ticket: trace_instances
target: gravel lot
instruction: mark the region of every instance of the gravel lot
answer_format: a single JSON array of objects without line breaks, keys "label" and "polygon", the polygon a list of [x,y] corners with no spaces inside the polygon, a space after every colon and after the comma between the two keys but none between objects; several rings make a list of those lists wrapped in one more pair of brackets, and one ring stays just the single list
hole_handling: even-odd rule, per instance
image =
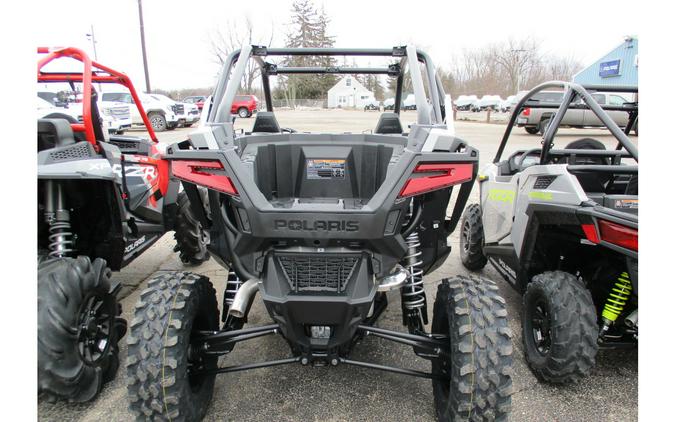
[{"label": "gravel lot", "polygon": [[[222,375],[217,378],[214,398],[206,418],[210,421],[364,421],[387,420],[425,421],[434,420],[431,381],[354,367],[318,368],[290,365]],[[557,387],[539,383],[528,369],[523,356],[520,331],[521,297],[489,266],[480,275],[496,281],[508,304],[510,325],[514,333],[514,387],[512,421],[623,421],[638,420],[638,374],[637,351],[600,351],[592,375],[576,385]],[[123,363],[117,378],[105,387],[101,395],[93,402],[81,405],[39,402],[39,421],[123,421],[132,419],[127,409],[124,364],[128,347],[123,339],[120,356]],[[307,110],[292,112],[281,110],[276,113],[281,126],[304,131],[342,132],[347,131],[360,133],[374,129],[378,116],[376,112]],[[184,269],[173,251],[173,234],[167,234],[145,254],[115,276],[123,282],[127,296],[122,302],[125,317],[131,320],[131,311],[149,276],[157,271]],[[410,348],[368,336],[354,351],[353,358],[427,371],[429,363],[416,357]],[[289,353],[286,342],[278,336],[257,339],[237,345],[233,352],[221,361],[222,366],[287,357]],[[480,150],[482,164],[492,160],[504,130],[504,125],[459,121],[456,125],[458,135]],[[451,237],[455,250],[440,269],[425,278],[429,303],[433,303],[438,282],[445,277],[467,273],[459,261],[458,236],[456,232]],[[396,292],[389,295],[390,305],[377,323],[382,327],[401,330],[400,297]],[[599,139],[613,147],[615,143],[606,131],[563,129],[558,137],[560,145],[588,136]],[[221,300],[227,271],[212,260],[191,270],[207,275],[215,285]],[[524,130],[515,128],[511,150],[534,147],[540,143],[540,137],[525,134]],[[249,324],[258,325],[271,322],[259,298],[253,306]],[[190,128],[160,133],[160,140],[169,143],[184,139]],[[237,128],[247,129],[252,127],[253,119],[238,119]],[[415,119],[415,112],[405,112],[402,117],[404,126]],[[471,202],[477,201],[478,187],[473,190]],[[130,131],[130,135],[145,135],[143,131]]]}]

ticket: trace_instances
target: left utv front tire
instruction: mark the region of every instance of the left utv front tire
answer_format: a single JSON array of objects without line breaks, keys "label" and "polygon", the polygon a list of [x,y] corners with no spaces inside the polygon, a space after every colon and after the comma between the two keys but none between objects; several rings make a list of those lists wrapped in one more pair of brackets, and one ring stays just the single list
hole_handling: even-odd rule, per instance
[{"label": "left utv front tire", "polygon": [[218,306],[213,286],[207,277],[187,272],[168,272],[155,277],[148,282],[148,288],[143,291],[137,303],[128,338],[127,387],[131,411],[138,420],[185,421],[201,421],[206,413],[213,395],[215,373],[198,375],[195,371],[207,371],[217,369],[217,356],[206,356],[191,348],[191,342],[199,331],[214,331],[219,329],[218,318]]},{"label": "left utv front tire", "polygon": [[435,379],[432,383],[437,419],[444,422],[463,420],[480,421],[505,421],[510,411],[512,388],[511,372],[512,358],[512,334],[508,325],[505,301],[499,294],[495,283],[479,277],[456,276],[450,279],[444,279],[439,286],[434,306],[432,329],[433,334],[447,335],[450,343],[449,358],[432,360],[432,373],[447,377],[447,381]]}]

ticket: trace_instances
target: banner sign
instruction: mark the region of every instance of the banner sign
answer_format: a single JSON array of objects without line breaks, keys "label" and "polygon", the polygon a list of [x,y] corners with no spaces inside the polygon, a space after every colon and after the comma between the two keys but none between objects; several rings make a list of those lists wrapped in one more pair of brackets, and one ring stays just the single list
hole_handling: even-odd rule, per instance
[{"label": "banner sign", "polygon": [[599,64],[599,76],[604,78],[606,77],[619,76],[620,72],[621,60],[617,58],[617,60],[606,61]]}]

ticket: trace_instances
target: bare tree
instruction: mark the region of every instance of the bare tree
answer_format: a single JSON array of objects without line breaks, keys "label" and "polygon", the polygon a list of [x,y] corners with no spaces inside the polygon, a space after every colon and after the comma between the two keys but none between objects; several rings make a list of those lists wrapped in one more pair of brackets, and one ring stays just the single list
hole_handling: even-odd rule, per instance
[{"label": "bare tree", "polygon": [[492,45],[489,49],[489,53],[492,57],[492,60],[499,65],[508,77],[510,92],[518,92],[521,87],[522,78],[527,75],[535,68],[539,66],[541,61],[540,54],[540,46],[539,42],[531,38],[517,40],[510,38],[506,44],[496,45]]},{"label": "bare tree", "polygon": [[457,57],[453,60],[454,66],[448,70],[453,81],[453,95],[468,94],[482,95],[489,94],[498,94],[504,96],[514,94],[523,89],[529,89],[543,81],[555,79],[562,80],[570,80],[581,67],[580,63],[573,57],[564,57],[542,54],[540,44],[536,39],[527,38],[518,40],[512,39],[502,43],[488,45],[482,48],[464,51],[461,57]]},{"label": "bare tree", "polygon": [[[224,30],[220,27],[215,28],[209,33],[210,49],[215,61],[220,64],[223,64],[230,53],[245,44],[254,45],[262,44],[268,46],[272,45],[274,34],[273,25],[269,32],[269,37],[257,33],[250,18],[247,16],[241,29],[236,21],[228,21]],[[242,78],[242,88],[245,92],[249,93],[253,92],[253,84],[260,75],[260,67],[255,63],[250,60]],[[263,42],[267,39],[267,43]]]}]

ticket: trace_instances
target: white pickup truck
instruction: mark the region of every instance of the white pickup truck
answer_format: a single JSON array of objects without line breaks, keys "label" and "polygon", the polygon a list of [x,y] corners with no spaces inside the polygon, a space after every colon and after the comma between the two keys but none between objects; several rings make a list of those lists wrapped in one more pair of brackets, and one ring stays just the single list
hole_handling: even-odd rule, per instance
[{"label": "white pickup truck", "polygon": [[[121,102],[98,100],[97,105],[103,126],[110,133],[123,134],[125,130],[130,128],[132,123],[130,109],[129,105]],[[78,121],[82,120],[82,102],[73,102],[67,103],[67,108],[57,106],[56,95],[54,93],[52,98],[43,91],[38,94],[38,117],[41,118],[55,114],[60,114],[69,116]]]},{"label": "white pickup truck", "polygon": [[157,94],[146,94],[158,101],[171,107],[175,112],[177,116],[179,126],[185,127],[189,127],[193,124],[199,121],[200,116],[200,112],[196,104],[175,101],[165,95]]},{"label": "white pickup truck", "polygon": [[[177,127],[179,123],[179,118],[175,110],[170,104],[166,104],[158,100],[147,94],[139,94],[142,105],[153,128],[157,132],[161,132],[167,130],[171,130]],[[101,94],[103,101],[114,101],[133,105],[133,99],[129,92],[104,92]],[[133,125],[142,126],[144,125],[142,118],[136,107],[134,105],[131,109],[131,119]]]}]

